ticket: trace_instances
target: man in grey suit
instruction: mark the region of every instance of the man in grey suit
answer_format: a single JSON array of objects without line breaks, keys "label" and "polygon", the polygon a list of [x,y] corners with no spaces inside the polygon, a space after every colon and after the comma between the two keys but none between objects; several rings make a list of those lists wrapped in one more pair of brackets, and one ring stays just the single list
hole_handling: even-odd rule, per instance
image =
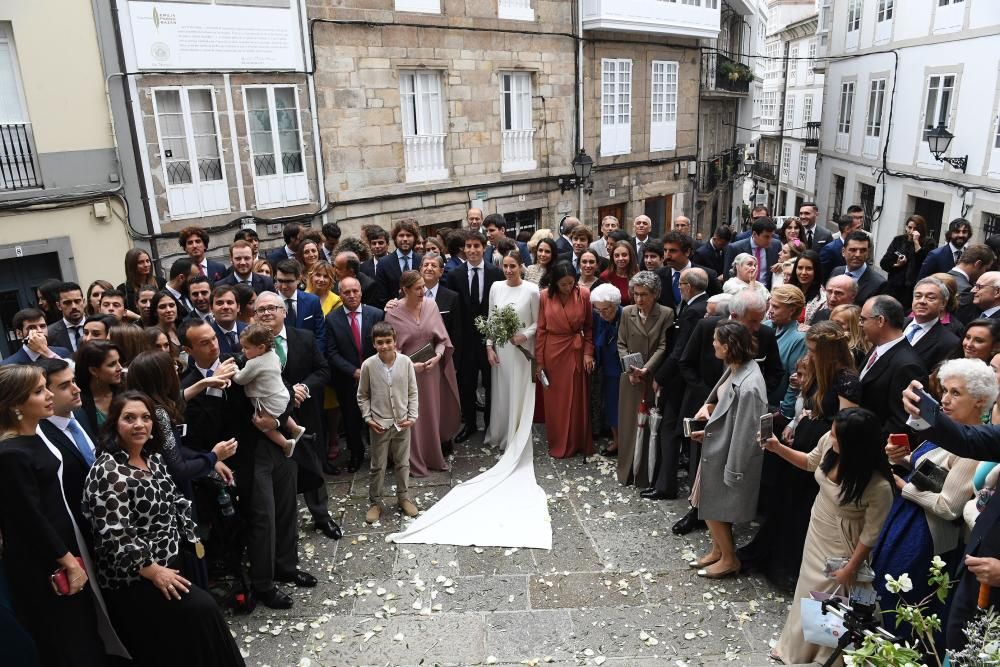
[{"label": "man in grey suit", "polygon": [[[975,285],[971,288],[972,298],[972,307],[976,310],[969,313],[970,317],[961,321],[970,322],[975,319],[983,318],[1000,319],[1000,271],[989,271],[980,276]],[[961,310],[959,314],[961,320]]]},{"label": "man in grey suit", "polygon": [[744,252],[752,255],[758,260],[758,280],[770,290],[772,273],[771,269],[778,260],[778,255],[781,249],[781,241],[775,237],[776,225],[770,218],[758,218],[753,223],[750,237],[731,243],[726,247],[725,258],[723,264],[724,274],[721,280],[725,280],[736,256]]},{"label": "man in grey suit", "polygon": [[802,227],[801,236],[801,240],[808,248],[819,252],[822,247],[833,240],[832,233],[825,225],[819,224],[819,213],[817,205],[813,202],[805,202],[799,208],[799,219]]},{"label": "man in grey suit", "polygon": [[857,230],[848,234],[843,251],[843,255],[846,265],[835,268],[830,276],[848,275],[856,282],[858,289],[854,302],[857,306],[863,306],[869,298],[884,293],[887,287],[886,278],[867,265],[871,250],[871,238],[863,231]]},{"label": "man in grey suit", "polygon": [[75,282],[64,282],[58,288],[58,308],[62,314],[62,318],[48,327],[48,339],[52,345],[76,351],[83,340],[84,308],[84,298],[82,288]]},{"label": "man in grey suit", "polygon": [[972,287],[993,263],[996,259],[996,255],[990,247],[984,244],[968,244],[964,248],[958,262],[947,273],[956,280],[959,307],[957,313],[958,317],[965,323],[971,321],[970,315],[975,315],[978,311],[972,303],[973,299]]}]

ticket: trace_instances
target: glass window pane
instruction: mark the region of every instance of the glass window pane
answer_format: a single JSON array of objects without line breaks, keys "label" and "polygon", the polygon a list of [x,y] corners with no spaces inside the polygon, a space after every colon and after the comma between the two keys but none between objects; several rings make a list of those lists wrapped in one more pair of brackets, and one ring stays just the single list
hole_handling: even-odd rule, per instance
[{"label": "glass window pane", "polygon": [[212,102],[212,94],[211,90],[205,89],[188,89],[188,99],[189,107],[192,112],[201,112],[205,111],[210,112],[214,111],[214,106]]}]

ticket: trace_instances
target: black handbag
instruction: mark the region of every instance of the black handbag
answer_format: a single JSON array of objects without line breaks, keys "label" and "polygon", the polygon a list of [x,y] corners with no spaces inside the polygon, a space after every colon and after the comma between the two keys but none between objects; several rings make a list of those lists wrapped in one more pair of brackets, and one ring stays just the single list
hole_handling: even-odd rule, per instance
[{"label": "black handbag", "polygon": [[948,470],[934,463],[928,459],[924,458],[919,463],[913,472],[909,480],[919,491],[935,493],[941,493],[947,476]]}]

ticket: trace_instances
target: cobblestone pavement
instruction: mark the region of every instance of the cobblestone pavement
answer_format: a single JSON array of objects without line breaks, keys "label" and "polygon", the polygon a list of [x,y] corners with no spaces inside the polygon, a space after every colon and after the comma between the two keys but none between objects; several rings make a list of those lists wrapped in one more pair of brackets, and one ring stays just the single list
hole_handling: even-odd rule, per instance
[{"label": "cobblestone pavement", "polygon": [[[305,508],[299,514],[301,567],[321,580],[315,589],[291,589],[296,605],[289,611],[273,611],[261,606],[251,616],[231,617],[231,625],[249,665],[298,666],[545,664],[627,666],[766,665],[769,642],[778,639],[788,602],[763,579],[750,575],[713,583],[698,578],[686,563],[707,548],[707,532],[699,531],[680,539],[669,528],[686,511],[686,500],[649,502],[616,482],[612,460],[551,460],[536,429],[535,466],[537,479],[548,495],[553,531],[552,551],[516,549],[387,544],[384,537],[402,526],[402,516],[393,511],[371,527],[362,521],[368,504],[365,471],[329,479],[331,510],[344,529],[346,537],[336,543],[313,531]],[[456,482],[470,478],[493,465],[499,454],[475,440],[458,448],[451,471],[412,481],[415,502],[427,508]]]}]

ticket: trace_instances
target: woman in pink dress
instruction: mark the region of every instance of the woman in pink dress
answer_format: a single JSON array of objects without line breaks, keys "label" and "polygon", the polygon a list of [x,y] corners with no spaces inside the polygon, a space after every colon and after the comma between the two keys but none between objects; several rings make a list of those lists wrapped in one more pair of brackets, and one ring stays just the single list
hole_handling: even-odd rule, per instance
[{"label": "woman in pink dress", "polygon": [[460,428],[460,407],[456,377],[452,357],[454,349],[435,301],[425,297],[424,280],[416,270],[402,273],[400,281],[402,298],[393,308],[387,308],[385,320],[395,328],[397,350],[410,357],[429,344],[434,351],[426,361],[414,363],[418,385],[419,417],[411,430],[410,453],[410,474],[414,477],[425,477],[433,471],[447,470],[448,466],[442,451],[442,442],[451,439]]}]

